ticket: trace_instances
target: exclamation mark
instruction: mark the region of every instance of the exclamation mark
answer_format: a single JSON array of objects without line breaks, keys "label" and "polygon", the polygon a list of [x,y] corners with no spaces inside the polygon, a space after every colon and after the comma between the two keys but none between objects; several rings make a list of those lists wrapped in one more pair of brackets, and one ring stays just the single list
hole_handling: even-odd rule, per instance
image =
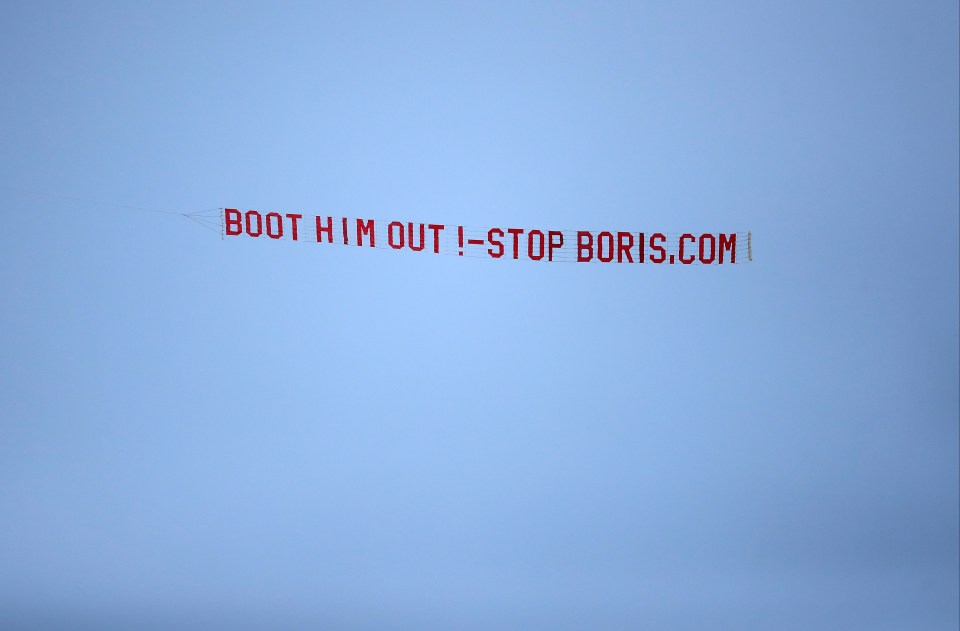
[{"label": "exclamation mark", "polygon": [[458,255],[463,256],[464,237],[463,230],[464,232],[463,226],[458,226],[458,234],[459,250]]}]

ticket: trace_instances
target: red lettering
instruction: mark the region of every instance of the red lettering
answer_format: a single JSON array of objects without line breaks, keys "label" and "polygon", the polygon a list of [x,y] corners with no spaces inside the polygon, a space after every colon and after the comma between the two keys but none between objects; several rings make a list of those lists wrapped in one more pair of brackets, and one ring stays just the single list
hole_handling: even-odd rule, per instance
[{"label": "red lettering", "polygon": [[519,236],[525,232],[521,229],[510,228],[506,231],[513,236],[513,258],[518,260]]},{"label": "red lettering", "polygon": [[297,242],[298,238],[298,226],[297,221],[302,218],[302,215],[289,213],[285,216],[292,221],[292,240]]},{"label": "red lettering", "polygon": [[[578,247],[577,262],[589,262],[593,257],[593,238],[591,233],[586,231],[578,231],[577,234]],[[584,251],[586,251],[587,255],[584,255]]]},{"label": "red lettering", "polygon": [[638,233],[638,263],[645,263],[645,234],[641,232],[642,233]]},{"label": "red lettering", "polygon": [[650,262],[655,263],[663,263],[666,259],[666,253],[665,248],[656,242],[663,243],[667,238],[661,233],[654,233],[651,237],[649,243],[651,251],[652,250],[659,253],[659,258],[655,255],[650,255]]},{"label": "red lettering", "polygon": [[[612,262],[614,255],[613,237],[612,233],[604,231],[600,233],[597,238],[597,258],[603,262]],[[607,242],[607,256],[604,255],[604,247],[603,243],[605,238]]]},{"label": "red lettering", "polygon": [[316,240],[319,244],[321,241],[321,234],[324,233],[327,235],[327,242],[332,244],[333,236],[332,217],[327,217],[327,223],[325,227],[321,225],[321,217],[316,215]]},{"label": "red lettering", "polygon": [[723,263],[724,252],[728,250],[731,254],[730,263],[736,263],[736,233],[732,233],[728,235],[720,234],[719,241],[719,263]]},{"label": "red lettering", "polygon": [[561,231],[552,231],[554,230],[548,232],[549,247],[548,260],[552,262],[555,248],[556,249],[562,248],[564,243],[564,237]]},{"label": "red lettering", "polygon": [[444,230],[445,226],[443,225],[428,224],[427,228],[433,232],[433,252],[439,254],[439,232]]},{"label": "red lettering", "polygon": [[696,241],[692,234],[685,233],[680,237],[679,244],[679,260],[684,264],[692,264],[695,260],[695,256],[691,255],[687,258],[684,257],[684,241],[688,239],[692,242]]},{"label": "red lettering", "polygon": [[[267,234],[270,238],[277,239],[281,238],[283,234],[282,222],[282,218],[277,212],[271,212],[266,215],[266,230]],[[276,232],[275,234],[271,229],[271,218],[275,218],[277,223]]]},{"label": "red lettering", "polygon": [[[245,225],[247,234],[252,237],[259,237],[262,233],[262,217],[259,212],[250,209],[245,216]],[[256,234],[254,234],[251,225],[251,216],[255,216],[257,225]]]},{"label": "red lettering", "polygon": [[[394,249],[402,249],[405,244],[405,232],[403,223],[397,221],[389,223],[388,230],[388,244]],[[397,236],[395,237],[394,229],[398,229]]]},{"label": "red lettering", "polygon": [[348,220],[345,216],[342,220],[342,227],[343,245],[349,245],[348,236]]},{"label": "red lettering", "polygon": [[232,236],[240,235],[242,231],[242,214],[237,209],[225,208],[224,211],[224,215],[225,235]]},{"label": "red lettering", "polygon": [[631,233],[627,232],[618,232],[617,235],[618,240],[617,253],[617,260],[619,264],[623,262],[624,255],[626,255],[627,262],[632,263],[633,261],[631,250],[633,246],[633,237]]},{"label": "red lettering", "polygon": [[[699,254],[700,262],[706,264],[712,263],[716,257],[716,244],[715,237],[711,234],[704,234],[700,236],[699,247]],[[709,240],[709,258],[705,254],[705,250],[704,246]]]},{"label": "red lettering", "polygon": [[[544,234],[538,230],[533,230],[528,235],[528,257],[532,260],[539,261],[544,257],[545,251],[545,245]],[[538,248],[535,255],[534,244],[535,239],[539,240]]]},{"label": "red lettering", "polygon": [[494,233],[501,239],[504,235],[503,229],[495,228],[491,228],[488,232],[487,239],[490,244],[497,247],[496,254],[492,248],[488,248],[488,254],[494,258],[501,258],[504,253],[504,247],[502,242],[494,238]]},{"label": "red lettering", "polygon": [[419,246],[415,245],[414,240],[414,222],[408,222],[408,245],[411,250],[419,252],[423,250],[425,246],[425,227],[423,223],[419,224],[419,235],[420,241]]},{"label": "red lettering", "polygon": [[370,242],[370,247],[375,247],[375,220],[371,219],[364,222],[364,220],[358,218],[356,221],[357,243],[358,247],[363,245],[363,239],[364,235],[369,236]]}]

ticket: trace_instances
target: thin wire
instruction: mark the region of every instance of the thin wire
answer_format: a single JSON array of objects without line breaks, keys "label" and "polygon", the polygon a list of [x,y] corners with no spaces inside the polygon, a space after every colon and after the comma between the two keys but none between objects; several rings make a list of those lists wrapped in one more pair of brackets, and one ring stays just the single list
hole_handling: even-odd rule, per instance
[{"label": "thin wire", "polygon": [[220,232],[218,228],[216,228],[209,224],[204,222],[204,221],[190,215],[185,214],[181,215],[188,219],[197,223],[203,227],[216,233]]},{"label": "thin wire", "polygon": [[216,208],[212,208],[193,212],[189,213],[181,213],[185,216],[197,216],[201,215],[205,213],[209,213],[216,212],[217,216],[218,223],[220,220],[220,212],[223,208],[217,207]]},{"label": "thin wire", "polygon": [[38,191],[16,187],[12,187],[4,185],[0,185],[0,189],[15,192],[62,199],[113,207],[143,211],[186,216],[186,214],[174,211],[121,204],[99,200],[95,200],[68,195]]}]

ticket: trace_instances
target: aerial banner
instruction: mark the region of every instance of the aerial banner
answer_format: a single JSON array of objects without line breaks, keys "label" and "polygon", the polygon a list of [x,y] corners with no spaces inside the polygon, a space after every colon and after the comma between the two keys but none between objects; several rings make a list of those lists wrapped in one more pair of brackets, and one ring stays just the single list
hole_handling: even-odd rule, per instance
[{"label": "aerial banner", "polygon": [[566,230],[509,226],[477,227],[450,224],[303,214],[290,212],[264,212],[251,209],[219,208],[220,231],[222,239],[251,238],[308,242],[321,247],[344,245],[428,254],[551,262],[708,265],[735,264],[752,261],[752,232],[672,232],[641,230]]}]

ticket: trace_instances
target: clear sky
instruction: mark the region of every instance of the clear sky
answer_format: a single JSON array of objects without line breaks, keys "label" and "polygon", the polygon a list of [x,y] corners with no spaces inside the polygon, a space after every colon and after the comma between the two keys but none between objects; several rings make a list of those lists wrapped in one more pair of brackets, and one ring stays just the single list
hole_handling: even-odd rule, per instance
[{"label": "clear sky", "polygon": [[[734,2],[145,3],[7,2],[0,9],[0,522],[0,627],[9,628],[635,629],[948,630],[958,626],[958,343],[958,75],[957,2]],[[643,266],[498,261],[248,239],[225,240],[185,218],[122,206],[189,212],[220,206],[461,224],[706,232],[752,230],[754,262],[735,266]]]}]

